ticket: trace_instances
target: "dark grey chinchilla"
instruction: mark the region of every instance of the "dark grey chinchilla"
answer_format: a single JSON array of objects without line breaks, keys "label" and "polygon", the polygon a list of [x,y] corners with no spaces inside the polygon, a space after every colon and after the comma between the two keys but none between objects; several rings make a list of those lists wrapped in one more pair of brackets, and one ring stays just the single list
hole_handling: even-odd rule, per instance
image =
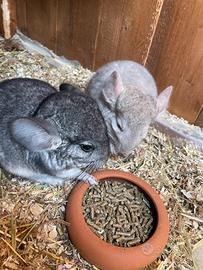
[{"label": "dark grey chinchilla", "polygon": [[64,181],[73,179],[82,180],[91,184],[95,184],[95,179],[88,172],[101,166],[107,160],[109,152],[109,144],[105,122],[101,114],[95,101],[83,93],[75,87],[67,84],[61,86],[61,91],[57,92],[52,86],[45,82],[35,79],[19,78],[2,81],[0,85],[0,163],[2,167],[10,173],[43,183],[55,185],[62,185]]},{"label": "dark grey chinchilla", "polygon": [[110,150],[112,154],[120,154],[127,157],[146,135],[150,124],[157,118],[159,114],[166,110],[172,92],[172,88],[170,85],[158,95],[156,84],[152,76],[145,67],[133,61],[122,60],[120,61],[115,61],[107,64],[98,69],[91,79],[87,87],[87,93],[96,100],[106,122],[110,143]]}]

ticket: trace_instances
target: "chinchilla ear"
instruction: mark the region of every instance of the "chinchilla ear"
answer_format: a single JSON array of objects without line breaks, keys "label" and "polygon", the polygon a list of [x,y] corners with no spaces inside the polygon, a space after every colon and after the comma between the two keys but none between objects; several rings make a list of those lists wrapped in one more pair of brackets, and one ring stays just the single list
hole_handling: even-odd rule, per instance
[{"label": "chinchilla ear", "polygon": [[61,139],[59,135],[56,127],[54,123],[50,121],[46,120],[43,120],[35,118],[19,118],[14,121],[11,124],[10,128],[11,134],[15,141],[27,148],[28,150],[32,151],[53,150],[57,148],[61,143]]},{"label": "chinchilla ear", "polygon": [[172,86],[169,86],[160,93],[157,99],[157,115],[158,115],[167,109],[169,102],[171,94],[172,94],[173,88]]},{"label": "chinchilla ear", "polygon": [[124,90],[122,80],[118,72],[117,71],[113,71],[106,81],[105,86],[101,94],[101,97],[105,103],[106,103],[111,107],[109,108],[115,109],[116,104],[117,100],[120,95]]}]

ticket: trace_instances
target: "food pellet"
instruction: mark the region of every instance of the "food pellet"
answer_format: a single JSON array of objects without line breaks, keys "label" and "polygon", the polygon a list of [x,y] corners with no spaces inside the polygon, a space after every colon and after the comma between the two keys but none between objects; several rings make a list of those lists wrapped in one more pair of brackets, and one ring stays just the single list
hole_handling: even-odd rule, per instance
[{"label": "food pellet", "polygon": [[87,191],[83,199],[83,213],[86,221],[94,233],[96,233],[101,239],[114,245],[122,247],[130,247],[135,246],[144,242],[149,238],[155,227],[156,213],[151,203],[145,194],[136,186],[128,182],[124,181],[108,180],[109,179],[98,182],[100,183],[96,186],[91,186]]}]

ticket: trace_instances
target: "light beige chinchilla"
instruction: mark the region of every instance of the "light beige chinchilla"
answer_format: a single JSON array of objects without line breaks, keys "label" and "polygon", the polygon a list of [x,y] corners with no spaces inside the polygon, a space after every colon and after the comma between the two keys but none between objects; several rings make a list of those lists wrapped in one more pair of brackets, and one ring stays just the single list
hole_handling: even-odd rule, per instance
[{"label": "light beige chinchilla", "polygon": [[150,124],[157,118],[159,114],[166,110],[172,93],[172,86],[170,86],[165,89],[158,95],[157,87],[154,79],[147,69],[143,66],[133,61],[122,60],[108,63],[98,69],[91,79],[87,87],[87,93],[94,99],[95,99],[106,122],[110,143],[110,148],[111,154],[117,155],[128,156],[146,135]]}]

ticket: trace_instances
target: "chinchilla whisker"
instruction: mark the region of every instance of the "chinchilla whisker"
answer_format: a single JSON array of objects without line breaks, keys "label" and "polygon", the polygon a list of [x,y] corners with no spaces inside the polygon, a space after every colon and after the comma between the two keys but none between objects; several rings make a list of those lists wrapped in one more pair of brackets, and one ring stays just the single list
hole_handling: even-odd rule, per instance
[{"label": "chinchilla whisker", "polygon": [[85,174],[87,172],[91,171],[93,166],[94,166],[94,162],[89,162],[91,163],[87,165],[75,179],[76,181],[78,177],[79,178],[82,178],[83,174]]},{"label": "chinchilla whisker", "polygon": [[91,162],[88,166],[88,168],[87,168],[89,172],[91,172],[95,170],[96,168],[95,162]]},{"label": "chinchilla whisker", "polygon": [[86,171],[90,172],[94,166],[94,162],[90,162],[84,169],[83,172],[88,172]]}]

